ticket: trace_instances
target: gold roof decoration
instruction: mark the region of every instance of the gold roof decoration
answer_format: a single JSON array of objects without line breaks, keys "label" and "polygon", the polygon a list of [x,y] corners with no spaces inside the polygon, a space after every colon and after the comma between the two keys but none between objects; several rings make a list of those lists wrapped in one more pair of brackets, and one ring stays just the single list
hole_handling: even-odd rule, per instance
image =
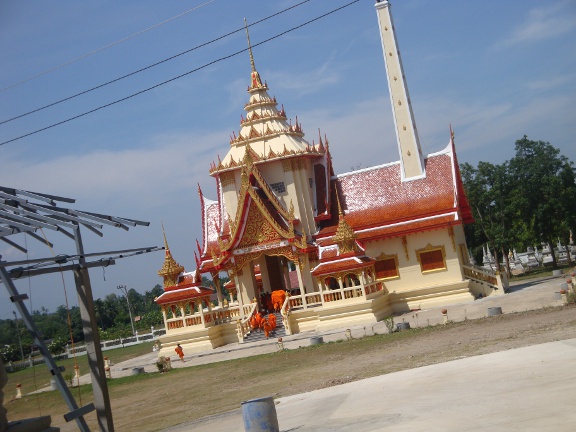
[{"label": "gold roof decoration", "polygon": [[165,259],[162,268],[158,272],[159,276],[163,277],[164,281],[164,288],[176,285],[177,284],[178,276],[184,271],[184,267],[177,263],[172,256],[168,245],[164,228],[162,223],[162,228],[164,240],[165,248]]},{"label": "gold roof decoration", "polygon": [[338,244],[340,254],[344,254],[352,252],[357,252],[358,248],[356,242],[357,236],[354,231],[346,221],[341,207],[339,198],[337,193],[336,193],[339,215],[339,221],[337,229],[335,234],[333,238],[334,242]]},{"label": "gold roof decoration", "polygon": [[267,88],[267,86],[263,84],[259,75],[256,70],[253,56],[248,29],[247,22],[244,18],[245,24],[245,28],[247,37],[248,47],[250,57],[251,67],[251,83],[248,91],[255,89]]}]

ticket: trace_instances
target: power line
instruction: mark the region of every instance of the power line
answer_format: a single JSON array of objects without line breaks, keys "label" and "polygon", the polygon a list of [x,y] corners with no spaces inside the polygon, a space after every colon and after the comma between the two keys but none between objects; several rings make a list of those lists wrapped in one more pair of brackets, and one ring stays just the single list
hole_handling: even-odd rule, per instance
[{"label": "power line", "polygon": [[68,61],[58,66],[52,68],[16,83],[0,89],[1,92],[17,86],[54,71],[80,60],[128,40],[171,21],[205,6],[215,1],[216,0],[210,0],[205,3],[188,10],[164,21],[147,28],[110,44],[92,51],[81,56]]},{"label": "power line", "polygon": [[[4,124],[9,122],[29,115],[64,102],[93,91],[139,73],[169,61],[200,48],[218,41],[238,32],[244,30],[244,26],[240,28],[225,34],[209,41],[201,44],[175,55],[145,67],[122,76],[73,95],[30,111],[8,119],[0,121],[0,125]],[[304,1],[261,19],[249,25],[249,27],[258,24],[310,1],[311,0],[304,0]]]},{"label": "power line", "polygon": [[[111,106],[152,90],[166,84],[203,69],[214,64],[236,56],[247,51],[250,48],[246,48],[219,58],[187,72],[142,90],[125,97],[72,117],[45,127],[9,140],[0,143],[0,146],[10,143],[60,125],[82,117],[92,113]],[[354,0],[344,5],[292,28],[262,41],[252,45],[252,48],[259,46],[278,38],[286,34],[310,24],[356,3],[361,0]]]}]

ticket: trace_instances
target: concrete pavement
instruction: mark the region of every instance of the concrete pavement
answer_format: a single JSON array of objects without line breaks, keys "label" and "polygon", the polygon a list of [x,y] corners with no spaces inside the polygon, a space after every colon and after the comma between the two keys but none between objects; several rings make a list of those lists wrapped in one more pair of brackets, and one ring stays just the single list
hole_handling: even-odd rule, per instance
[{"label": "concrete pavement", "polygon": [[[276,410],[281,431],[317,432],[420,431],[576,431],[576,414],[573,409],[576,385],[576,338],[463,359],[380,376],[297,395],[276,399]],[[186,432],[242,431],[243,427],[242,413],[240,409],[219,415],[207,417],[166,429],[163,432]]]}]

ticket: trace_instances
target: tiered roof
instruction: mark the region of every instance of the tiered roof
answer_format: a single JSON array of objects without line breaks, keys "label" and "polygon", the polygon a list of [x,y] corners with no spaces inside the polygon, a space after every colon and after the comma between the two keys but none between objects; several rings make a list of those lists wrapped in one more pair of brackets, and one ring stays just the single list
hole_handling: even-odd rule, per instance
[{"label": "tiered roof", "polygon": [[164,293],[155,299],[156,304],[172,304],[183,301],[187,301],[199,298],[205,299],[207,302],[213,293],[213,289],[202,286],[200,274],[196,269],[195,271],[181,274],[176,284],[164,288]]},{"label": "tiered roof", "polygon": [[162,226],[166,253],[164,263],[158,273],[164,280],[164,293],[155,299],[156,304],[172,304],[197,298],[209,298],[213,291],[209,288],[201,286],[201,275],[197,270],[192,272],[185,272],[184,267],[177,263],[172,256],[169,248],[164,230]]},{"label": "tiered roof", "polygon": [[260,76],[255,67],[252,53],[250,48],[250,55],[252,71],[250,84],[247,91],[250,95],[249,101],[245,105],[246,116],[241,116],[239,134],[233,133],[230,139],[230,149],[225,157],[211,164],[210,171],[212,175],[241,168],[246,146],[250,146],[254,163],[301,156],[317,158],[323,156],[325,152],[323,145],[309,144],[304,138],[304,133],[301,125],[296,117],[294,124],[288,119],[283,105],[279,111],[277,99],[268,95],[268,84],[262,81]]}]

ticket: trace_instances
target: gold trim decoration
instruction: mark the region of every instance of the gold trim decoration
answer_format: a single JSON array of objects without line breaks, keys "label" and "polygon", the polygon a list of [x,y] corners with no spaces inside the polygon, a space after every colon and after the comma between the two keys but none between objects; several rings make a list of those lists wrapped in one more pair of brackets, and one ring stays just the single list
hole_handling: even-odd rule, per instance
[{"label": "gold trim decoration", "polygon": [[292,171],[292,164],[290,159],[284,159],[283,161],[282,159],[282,164],[283,170],[284,172],[288,172]]},{"label": "gold trim decoration", "polygon": [[401,239],[403,248],[405,253],[406,261],[409,261],[409,253],[407,245],[407,238],[406,236],[402,236]]},{"label": "gold trim decoration", "polygon": [[448,226],[448,233],[451,239],[453,250],[455,252],[456,252],[455,235],[454,230],[452,225]]},{"label": "gold trim decoration", "polygon": [[234,173],[232,172],[224,172],[219,175],[221,185],[224,187],[235,184]]}]

